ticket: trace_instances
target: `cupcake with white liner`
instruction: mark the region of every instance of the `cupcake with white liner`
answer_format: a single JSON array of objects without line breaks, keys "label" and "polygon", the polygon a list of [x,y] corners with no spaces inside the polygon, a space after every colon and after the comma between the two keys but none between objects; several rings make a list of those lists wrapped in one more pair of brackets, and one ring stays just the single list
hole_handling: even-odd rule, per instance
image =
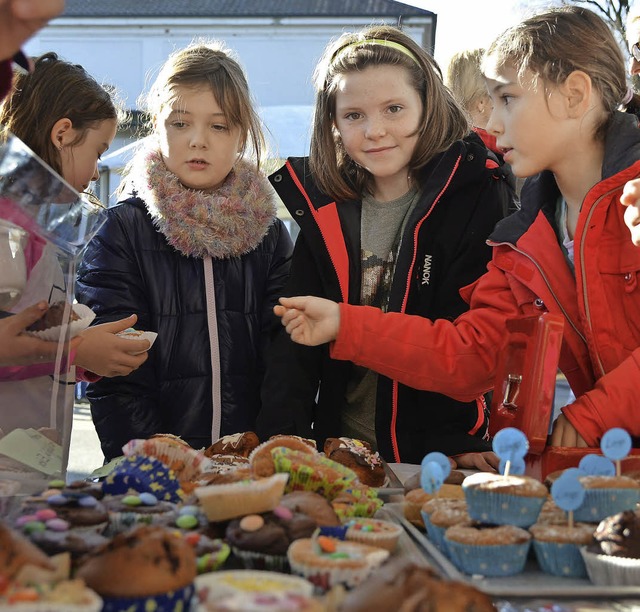
[{"label": "cupcake with white liner", "polygon": [[88,327],[95,317],[95,313],[87,306],[83,304],[70,304],[64,301],[60,301],[50,305],[49,308],[40,319],[30,326],[24,333],[48,341],[58,342],[62,333],[66,330],[68,337],[73,338]]}]

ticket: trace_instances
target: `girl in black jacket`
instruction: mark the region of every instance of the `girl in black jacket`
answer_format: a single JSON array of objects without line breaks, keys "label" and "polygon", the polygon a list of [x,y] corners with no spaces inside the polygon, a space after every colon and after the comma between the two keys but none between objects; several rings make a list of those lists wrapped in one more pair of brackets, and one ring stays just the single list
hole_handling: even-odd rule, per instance
[{"label": "girl in black jacket", "polygon": [[[221,436],[253,429],[260,406],[260,388],[263,376],[265,344],[273,327],[279,325],[272,312],[288,275],[292,244],[284,225],[276,217],[275,195],[259,166],[264,140],[242,68],[220,45],[198,44],[172,54],[164,65],[146,100],[155,127],[133,160],[124,179],[131,196],[108,211],[108,219],[88,247],[79,270],[77,297],[96,312],[98,322],[120,318],[123,313],[138,313],[138,328],[159,333],[145,365],[129,377],[101,381],[88,387],[93,419],[107,460],[119,455],[125,442],[163,432],[177,435],[196,448],[204,448]],[[257,162],[249,161],[244,152],[254,152]]]},{"label": "girl in black jacket", "polygon": [[[436,318],[455,318],[468,308],[458,290],[483,274],[491,252],[485,241],[497,221],[502,218],[514,196],[494,158],[470,128],[465,115],[443,83],[439,69],[429,54],[399,29],[377,25],[356,34],[345,34],[328,46],[316,72],[316,105],[310,159],[293,159],[269,178],[300,227],[285,295],[311,295]],[[466,404],[440,394],[421,392],[347,362],[333,361],[326,345],[312,348],[293,344],[283,328],[275,339],[263,392],[263,408],[258,421],[258,434],[263,438],[278,432],[314,437],[321,446],[327,437],[346,436],[368,441],[387,461],[419,463],[427,452],[438,451],[457,456],[459,466],[491,469],[498,466],[485,435],[487,426],[485,397]]]}]

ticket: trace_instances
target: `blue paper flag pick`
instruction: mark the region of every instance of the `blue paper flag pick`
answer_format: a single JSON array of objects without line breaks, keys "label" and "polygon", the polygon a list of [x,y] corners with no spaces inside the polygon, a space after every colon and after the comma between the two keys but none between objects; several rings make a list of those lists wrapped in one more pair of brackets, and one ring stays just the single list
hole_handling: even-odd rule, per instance
[{"label": "blue paper flag pick", "polygon": [[612,428],[605,433],[602,437],[600,447],[604,455],[611,460],[618,461],[624,459],[630,452],[632,445],[632,441],[628,432],[621,428]]},{"label": "blue paper flag pick", "polygon": [[494,436],[492,446],[494,451],[500,459],[514,463],[519,459],[523,459],[527,452],[529,446],[527,438],[523,432],[515,428],[508,427],[501,430]]},{"label": "blue paper flag pick", "polygon": [[[517,459],[514,461],[510,461],[509,472],[510,475],[523,475],[525,472],[525,464],[523,459]],[[507,460],[501,459],[499,464],[499,468],[498,470],[500,474],[504,474],[506,469]]]},{"label": "blue paper flag pick", "polygon": [[447,456],[440,452],[429,452],[423,459],[420,466],[424,466],[431,462],[437,463],[440,467],[442,471],[443,477],[443,482],[448,477],[451,471],[451,464]]},{"label": "blue paper flag pick", "polygon": [[581,459],[578,467],[588,475],[599,476],[614,476],[616,472],[614,463],[609,459],[600,455],[588,454]]},{"label": "blue paper flag pick", "polygon": [[568,474],[564,473],[551,485],[551,494],[557,506],[567,512],[574,511],[582,505],[585,495],[585,491],[578,479],[577,474],[573,473]]},{"label": "blue paper flag pick", "polygon": [[424,491],[430,494],[435,494],[441,487],[444,481],[443,472],[440,465],[434,461],[427,463],[421,467],[421,477],[420,479],[421,485]]}]

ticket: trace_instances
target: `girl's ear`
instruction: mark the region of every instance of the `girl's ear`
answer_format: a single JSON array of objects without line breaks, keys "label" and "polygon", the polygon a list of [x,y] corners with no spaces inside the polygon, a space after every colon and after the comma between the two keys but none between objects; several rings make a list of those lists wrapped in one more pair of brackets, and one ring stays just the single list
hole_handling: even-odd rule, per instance
[{"label": "girl's ear", "polygon": [[581,116],[590,109],[593,103],[593,87],[591,79],[588,74],[580,70],[574,70],[567,78],[562,86],[563,93],[566,97],[567,111],[572,118]]},{"label": "girl's ear", "polygon": [[52,142],[57,149],[60,150],[66,145],[72,142],[74,138],[72,121],[67,118],[62,118],[56,121],[51,130],[50,137]]}]

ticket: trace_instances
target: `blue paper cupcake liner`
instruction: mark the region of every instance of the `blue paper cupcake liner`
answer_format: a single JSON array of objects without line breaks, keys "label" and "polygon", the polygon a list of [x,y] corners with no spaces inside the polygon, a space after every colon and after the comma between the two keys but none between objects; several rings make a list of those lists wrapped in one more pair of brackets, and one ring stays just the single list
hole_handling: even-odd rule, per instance
[{"label": "blue paper cupcake liner", "polygon": [[103,597],[103,605],[102,612],[147,612],[151,611],[174,612],[188,612],[191,608],[192,601],[194,594],[195,585],[191,584],[182,589],[154,596],[133,598],[127,597]]},{"label": "blue paper cupcake liner", "polygon": [[585,489],[585,496],[582,505],[574,511],[574,520],[584,522],[598,522],[605,518],[626,510],[633,510],[638,502],[640,502],[640,489],[626,488],[619,489],[611,488],[605,489]]},{"label": "blue paper cupcake liner", "polygon": [[497,493],[490,491],[486,491],[475,488],[465,488],[464,492],[467,503],[467,510],[471,518],[486,524],[505,525],[511,525],[526,528],[534,524],[537,520],[538,516],[545,501],[545,497],[530,497]]},{"label": "blue paper cupcake liner", "polygon": [[514,575],[523,572],[530,546],[530,541],[520,544],[494,545],[487,545],[483,546],[459,543],[445,538],[448,556],[456,567],[461,571],[470,575],[480,575],[494,577],[501,577]]},{"label": "blue paper cupcake liner", "polygon": [[554,542],[533,540],[533,548],[539,565],[543,572],[553,575],[564,577],[570,577],[583,578],[587,576],[585,564],[580,551],[581,545],[565,542]]},{"label": "blue paper cupcake liner", "polygon": [[421,514],[424,523],[428,538],[437,548],[443,552],[446,552],[446,545],[444,537],[446,529],[436,526],[431,522],[429,514],[421,510]]}]

